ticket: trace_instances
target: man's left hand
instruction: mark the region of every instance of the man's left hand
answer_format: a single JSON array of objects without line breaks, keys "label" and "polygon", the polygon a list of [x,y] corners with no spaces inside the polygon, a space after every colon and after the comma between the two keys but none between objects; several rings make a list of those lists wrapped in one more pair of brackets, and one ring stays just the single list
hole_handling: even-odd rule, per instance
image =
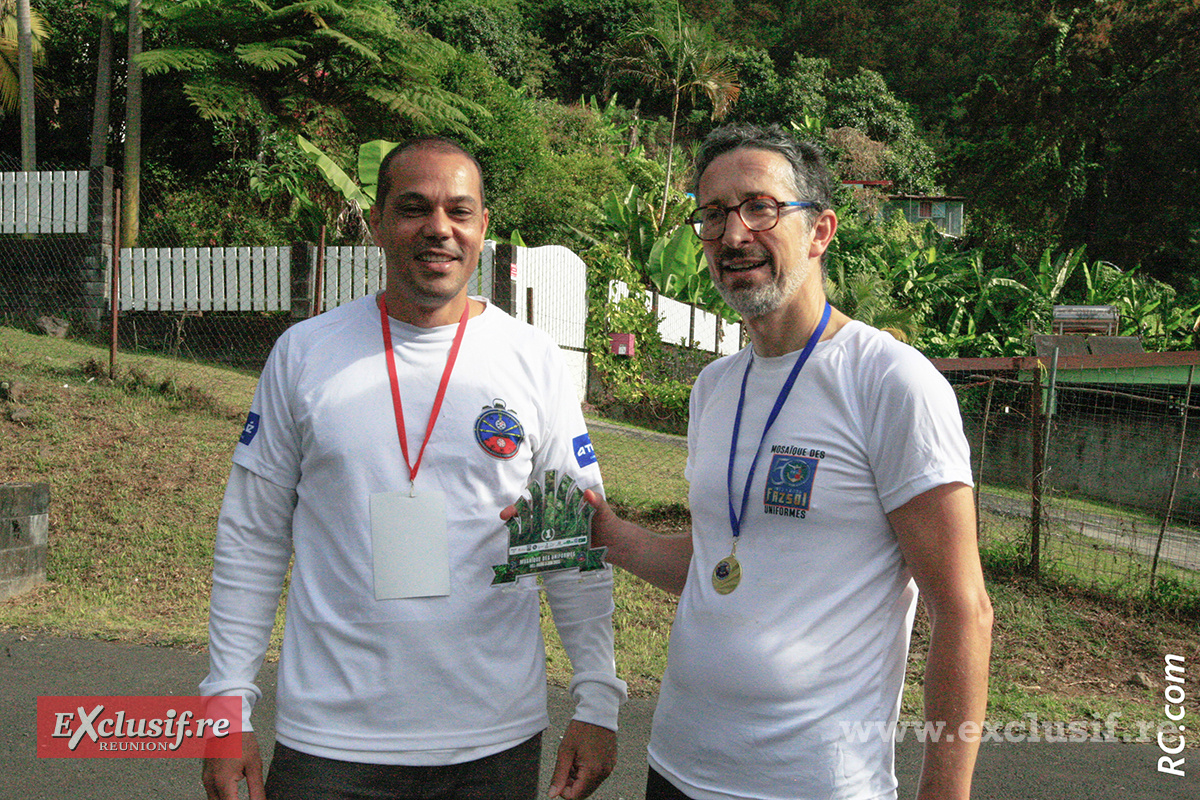
[{"label": "man's left hand", "polygon": [[558,751],[557,763],[549,788],[549,798],[563,797],[567,800],[580,800],[589,796],[613,770],[616,760],[616,733],[609,729],[573,719],[567,726]]}]

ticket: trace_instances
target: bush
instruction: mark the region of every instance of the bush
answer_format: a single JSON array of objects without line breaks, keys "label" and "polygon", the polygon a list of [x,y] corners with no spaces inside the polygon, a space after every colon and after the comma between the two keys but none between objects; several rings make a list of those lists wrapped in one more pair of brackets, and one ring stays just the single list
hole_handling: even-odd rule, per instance
[{"label": "bush", "polygon": [[[658,320],[649,307],[647,291],[635,266],[613,244],[596,242],[581,254],[589,266],[589,312],[587,341],[592,360],[593,378],[589,401],[605,415],[669,433],[686,433],[691,388],[695,374],[714,356],[683,348],[675,348],[661,342],[658,335]],[[636,341],[635,353],[632,357],[612,355],[610,343],[611,333],[632,333]],[[629,287],[629,295],[615,300],[609,296],[609,283],[620,280]]]},{"label": "bush", "polygon": [[138,245],[152,247],[178,247],[265,246],[289,244],[289,233],[261,209],[261,202],[247,191],[227,186],[202,186],[167,190],[150,205],[143,205]]},{"label": "bush", "polygon": [[1200,584],[1193,581],[1185,581],[1175,576],[1157,576],[1152,588],[1147,592],[1147,600],[1152,607],[1189,617],[1200,617]]}]

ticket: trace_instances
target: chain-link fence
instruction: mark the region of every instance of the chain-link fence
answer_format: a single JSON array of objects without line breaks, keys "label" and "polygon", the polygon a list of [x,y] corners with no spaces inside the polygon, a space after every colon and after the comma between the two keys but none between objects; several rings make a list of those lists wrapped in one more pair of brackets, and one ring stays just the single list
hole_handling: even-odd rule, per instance
[{"label": "chain-link fence", "polygon": [[[148,352],[248,368],[260,368],[277,336],[290,324],[378,290],[384,283],[383,257],[378,248],[362,246],[325,247],[321,244],[231,240],[228,231],[220,231],[222,214],[232,231],[238,229],[237,219],[247,216],[245,209],[197,209],[190,224],[186,201],[167,201],[152,179],[142,186],[137,247],[129,247],[120,224],[120,188],[111,172],[63,171],[18,172],[16,164],[0,162],[0,323],[111,340],[118,352]],[[549,332],[568,355],[582,398],[586,379],[586,265],[564,248],[517,248],[490,242],[469,289]]]},{"label": "chain-link fence", "polygon": [[[267,303],[260,247],[216,248],[182,248],[170,240],[169,226],[145,224],[137,249],[120,248],[119,178],[108,169],[90,172],[73,164],[64,169],[42,163],[37,172],[20,172],[18,163],[0,153],[0,324],[61,335],[68,333],[116,343],[117,351],[152,351],[190,359],[253,367],[261,364],[276,336],[295,319],[287,294],[290,287],[287,258],[293,248],[284,248],[283,296]],[[141,195],[142,219],[152,221],[163,214],[156,185],[150,180]],[[116,317],[112,314],[114,293],[118,297]],[[213,249],[227,253],[213,258]]]},{"label": "chain-link fence", "polygon": [[21,172],[18,160],[0,153],[0,322],[30,328],[37,325],[48,331],[59,331],[86,318],[95,322],[101,313],[106,252],[104,241],[90,234],[89,230],[105,227],[104,213],[109,210],[103,200],[105,176],[89,181],[89,174],[74,165],[48,165],[38,172]]},{"label": "chain-link fence", "polygon": [[[1190,386],[1200,360],[1196,352],[1134,355],[1124,367],[1102,367],[1119,359],[1096,359],[1052,376],[1047,365],[1037,359],[1000,359],[939,365],[955,388],[971,448],[977,493],[980,546],[989,575],[1000,578],[1024,575],[1125,599],[1156,599],[1176,608],[1200,606],[1200,399]],[[685,438],[595,422],[591,423],[610,498],[625,512],[662,532],[688,529]]]},{"label": "chain-link fence", "polygon": [[1200,601],[1200,449],[1196,429],[1198,404],[1192,390],[1196,353],[1182,354],[1141,354],[1125,359],[1125,366],[1110,366],[1121,359],[1081,361],[1070,369],[1053,372],[1044,361],[1023,358],[1007,366],[962,367],[945,373],[956,388],[975,462],[981,548],[992,572],[1020,572],[1125,598],[1159,597]]}]

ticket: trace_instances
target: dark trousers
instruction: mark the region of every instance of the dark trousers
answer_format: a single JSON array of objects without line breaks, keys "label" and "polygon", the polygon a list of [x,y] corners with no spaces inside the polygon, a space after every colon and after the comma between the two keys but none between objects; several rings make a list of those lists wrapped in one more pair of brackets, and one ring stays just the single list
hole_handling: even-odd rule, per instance
[{"label": "dark trousers", "polygon": [[266,781],[267,800],[535,800],[539,781],[541,733],[516,747],[478,760],[452,765],[424,767],[367,764],[329,759],[303,753],[276,742]]},{"label": "dark trousers", "polygon": [[645,795],[645,800],[692,800],[651,767],[648,773]]}]

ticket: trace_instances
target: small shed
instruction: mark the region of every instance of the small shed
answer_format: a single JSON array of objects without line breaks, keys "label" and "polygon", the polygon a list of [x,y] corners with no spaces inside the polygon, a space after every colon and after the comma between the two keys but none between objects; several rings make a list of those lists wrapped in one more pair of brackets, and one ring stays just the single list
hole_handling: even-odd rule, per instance
[{"label": "small shed", "polygon": [[965,198],[950,196],[916,195],[891,195],[885,208],[885,214],[889,214],[898,209],[910,223],[917,224],[931,222],[941,231],[949,236],[958,237],[963,234],[963,215]]}]

